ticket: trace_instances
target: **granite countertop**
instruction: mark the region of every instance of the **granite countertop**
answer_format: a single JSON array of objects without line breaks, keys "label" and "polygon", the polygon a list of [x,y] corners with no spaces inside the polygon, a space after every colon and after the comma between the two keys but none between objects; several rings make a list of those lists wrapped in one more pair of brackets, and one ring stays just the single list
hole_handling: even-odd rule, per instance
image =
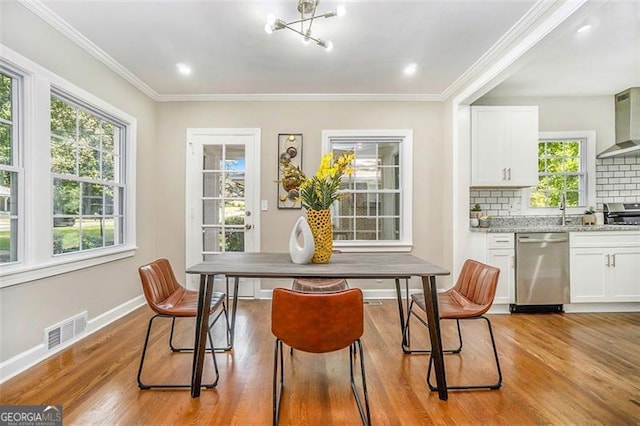
[{"label": "granite countertop", "polygon": [[478,227],[474,228],[470,228],[471,232],[490,233],[511,233],[534,232],[588,232],[611,231],[635,231],[640,232],[640,226],[628,225],[575,225],[570,224],[566,225],[549,225],[497,226],[491,226],[488,228],[482,228]]},{"label": "granite countertop", "polygon": [[560,216],[519,216],[495,217],[491,220],[491,224],[489,228],[474,227],[470,228],[471,232],[490,233],[510,233],[533,232],[588,232],[611,231],[635,231],[640,232],[640,226],[628,225],[581,225],[581,216],[571,216],[567,215],[567,225],[561,225],[561,220]]}]

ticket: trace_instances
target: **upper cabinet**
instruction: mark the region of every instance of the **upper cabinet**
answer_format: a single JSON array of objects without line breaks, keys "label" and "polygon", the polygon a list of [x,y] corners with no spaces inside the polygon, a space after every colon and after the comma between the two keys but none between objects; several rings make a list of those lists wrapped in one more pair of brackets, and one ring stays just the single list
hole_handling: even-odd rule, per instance
[{"label": "upper cabinet", "polygon": [[482,187],[529,187],[538,185],[537,161],[538,131],[538,106],[473,106],[471,110],[472,138],[471,145],[472,161],[471,186]]}]

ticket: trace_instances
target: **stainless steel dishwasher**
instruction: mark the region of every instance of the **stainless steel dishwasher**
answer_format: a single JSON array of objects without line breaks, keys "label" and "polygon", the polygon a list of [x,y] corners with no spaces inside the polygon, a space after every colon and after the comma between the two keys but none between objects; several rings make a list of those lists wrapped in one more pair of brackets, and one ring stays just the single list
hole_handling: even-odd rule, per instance
[{"label": "stainless steel dishwasher", "polygon": [[511,312],[551,311],[562,312],[564,303],[570,303],[569,272],[569,233],[516,233],[516,304],[511,306]]}]

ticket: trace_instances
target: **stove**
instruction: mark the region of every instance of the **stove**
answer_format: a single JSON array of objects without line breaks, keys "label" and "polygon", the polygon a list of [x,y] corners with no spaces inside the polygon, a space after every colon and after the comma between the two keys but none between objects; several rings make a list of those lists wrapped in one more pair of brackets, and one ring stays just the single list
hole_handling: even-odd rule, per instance
[{"label": "stove", "polygon": [[604,203],[603,212],[606,224],[613,225],[640,225],[640,203]]}]

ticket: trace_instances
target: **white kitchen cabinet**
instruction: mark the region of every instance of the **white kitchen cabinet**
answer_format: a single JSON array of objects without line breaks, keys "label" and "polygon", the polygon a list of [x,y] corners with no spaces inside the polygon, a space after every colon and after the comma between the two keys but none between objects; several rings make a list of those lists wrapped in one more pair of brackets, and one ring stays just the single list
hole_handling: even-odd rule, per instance
[{"label": "white kitchen cabinet", "polygon": [[509,304],[515,302],[515,260],[514,237],[514,233],[474,233],[472,236],[472,250],[471,257],[476,260],[480,261],[499,268],[500,274],[495,297],[494,304]]},{"label": "white kitchen cabinet", "polygon": [[472,169],[471,186],[482,187],[525,187],[536,186],[538,182],[537,166],[538,160],[538,106],[473,106],[471,110],[471,124],[472,128],[471,137]]},{"label": "white kitchen cabinet", "polygon": [[640,302],[640,232],[599,232],[597,233],[571,233],[570,263],[571,283],[571,303],[630,302]]}]

